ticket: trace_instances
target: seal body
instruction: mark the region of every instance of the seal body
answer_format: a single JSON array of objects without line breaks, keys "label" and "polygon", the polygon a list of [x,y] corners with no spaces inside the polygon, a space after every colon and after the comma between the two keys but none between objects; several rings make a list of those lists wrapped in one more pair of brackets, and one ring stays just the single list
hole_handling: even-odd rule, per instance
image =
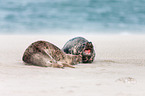
[{"label": "seal body", "polygon": [[62,49],[66,54],[81,55],[82,57],[82,63],[92,63],[94,59],[95,55],[95,52],[94,47],[92,43],[93,42],[90,42],[84,38],[82,37],[78,37],[71,39],[66,43]]},{"label": "seal body", "polygon": [[71,65],[79,63],[81,60],[81,56],[77,55],[70,55],[65,53],[60,49],[56,46],[49,42],[43,41],[38,41],[33,43],[32,43],[25,51],[22,58],[23,61],[28,64],[31,64],[44,67],[51,67],[49,66],[58,67],[62,67],[62,68],[66,66],[68,67],[72,67],[73,69],[73,66]]}]

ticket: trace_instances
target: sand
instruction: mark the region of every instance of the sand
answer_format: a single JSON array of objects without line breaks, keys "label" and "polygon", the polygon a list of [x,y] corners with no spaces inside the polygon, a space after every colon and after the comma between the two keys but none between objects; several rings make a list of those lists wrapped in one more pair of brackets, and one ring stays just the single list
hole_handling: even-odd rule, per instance
[{"label": "sand", "polygon": [[62,48],[65,43],[70,39],[79,35],[71,35],[67,36],[63,35],[56,35],[58,36],[52,35],[0,35],[0,45],[1,43],[0,50],[0,96],[144,96],[145,94],[145,90],[144,92],[145,86],[145,35],[86,35],[81,35],[94,43],[96,54],[95,61],[91,64],[81,64],[75,65],[75,69],[71,68],[59,69],[61,68],[43,67],[25,65],[21,59],[24,51],[32,42],[39,40],[45,40],[55,44],[59,47]]}]

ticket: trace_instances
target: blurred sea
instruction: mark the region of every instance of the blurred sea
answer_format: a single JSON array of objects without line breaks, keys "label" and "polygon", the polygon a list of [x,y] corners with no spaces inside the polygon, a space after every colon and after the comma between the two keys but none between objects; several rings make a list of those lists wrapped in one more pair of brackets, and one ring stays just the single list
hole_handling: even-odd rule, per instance
[{"label": "blurred sea", "polygon": [[119,34],[140,34],[145,33],[145,0],[0,0],[0,34],[6,33],[9,34],[29,34],[38,33],[42,34],[45,33],[49,34],[54,33],[59,33],[61,34],[62,32],[70,34],[71,33],[85,33],[108,34],[112,33]]}]

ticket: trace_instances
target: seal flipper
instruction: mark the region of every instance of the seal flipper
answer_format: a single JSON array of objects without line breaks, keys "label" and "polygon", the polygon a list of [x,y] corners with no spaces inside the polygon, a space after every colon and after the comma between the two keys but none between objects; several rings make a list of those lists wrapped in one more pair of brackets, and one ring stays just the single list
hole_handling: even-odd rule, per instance
[{"label": "seal flipper", "polygon": [[45,55],[40,52],[36,53],[34,53],[30,58],[30,60],[33,66],[34,65],[45,67],[51,67],[53,63],[51,63],[51,62],[46,55]]},{"label": "seal flipper", "polygon": [[44,49],[43,48],[43,53],[47,55],[46,56],[50,59],[51,64],[52,62],[52,67],[59,68],[64,68],[63,64],[59,64],[48,52]]},{"label": "seal flipper", "polygon": [[47,52],[44,48],[43,53],[45,54],[50,58],[52,63],[57,63],[57,61]]},{"label": "seal flipper", "polygon": [[61,64],[56,63],[58,62],[53,62],[51,58],[47,58],[49,57],[45,55],[40,52],[33,54],[31,57],[31,61],[33,66],[34,65],[45,67],[50,67],[61,68],[65,67]]},{"label": "seal flipper", "polygon": [[61,62],[58,61],[58,62],[48,53],[44,48],[42,52],[46,54],[51,60],[52,61],[52,65],[53,67],[62,68],[66,67],[75,68],[75,67],[69,64]]},{"label": "seal flipper", "polygon": [[43,51],[51,60],[53,68],[54,67],[58,68],[62,68],[66,67],[75,68],[75,67],[69,64],[60,62],[57,62],[45,49]]},{"label": "seal flipper", "polygon": [[62,63],[64,67],[66,67],[75,68],[75,67],[71,65],[66,63]]}]

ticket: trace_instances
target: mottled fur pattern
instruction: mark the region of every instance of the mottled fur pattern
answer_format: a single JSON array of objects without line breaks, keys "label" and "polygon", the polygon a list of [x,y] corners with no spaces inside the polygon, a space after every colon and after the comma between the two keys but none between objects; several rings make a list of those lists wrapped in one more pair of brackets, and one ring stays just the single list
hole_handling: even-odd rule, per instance
[{"label": "mottled fur pattern", "polygon": [[66,67],[70,67],[75,68],[71,65],[81,62],[81,58],[82,60],[81,56],[77,55],[72,55],[64,53],[63,51],[56,46],[51,43],[44,41],[38,41],[33,43],[25,50],[25,51],[23,55],[23,58],[22,58],[25,63],[31,64],[39,66],[48,67],[52,66],[55,67],[62,67],[60,68]]},{"label": "mottled fur pattern", "polygon": [[[82,62],[85,63],[92,63],[94,59],[95,55],[95,52],[94,47],[92,43],[93,42],[90,42],[84,38],[82,37],[77,37],[72,39],[71,39],[66,43],[62,49],[66,54],[81,55],[82,57]],[[86,54],[85,49],[86,51],[88,50],[91,52],[88,54]]]}]

